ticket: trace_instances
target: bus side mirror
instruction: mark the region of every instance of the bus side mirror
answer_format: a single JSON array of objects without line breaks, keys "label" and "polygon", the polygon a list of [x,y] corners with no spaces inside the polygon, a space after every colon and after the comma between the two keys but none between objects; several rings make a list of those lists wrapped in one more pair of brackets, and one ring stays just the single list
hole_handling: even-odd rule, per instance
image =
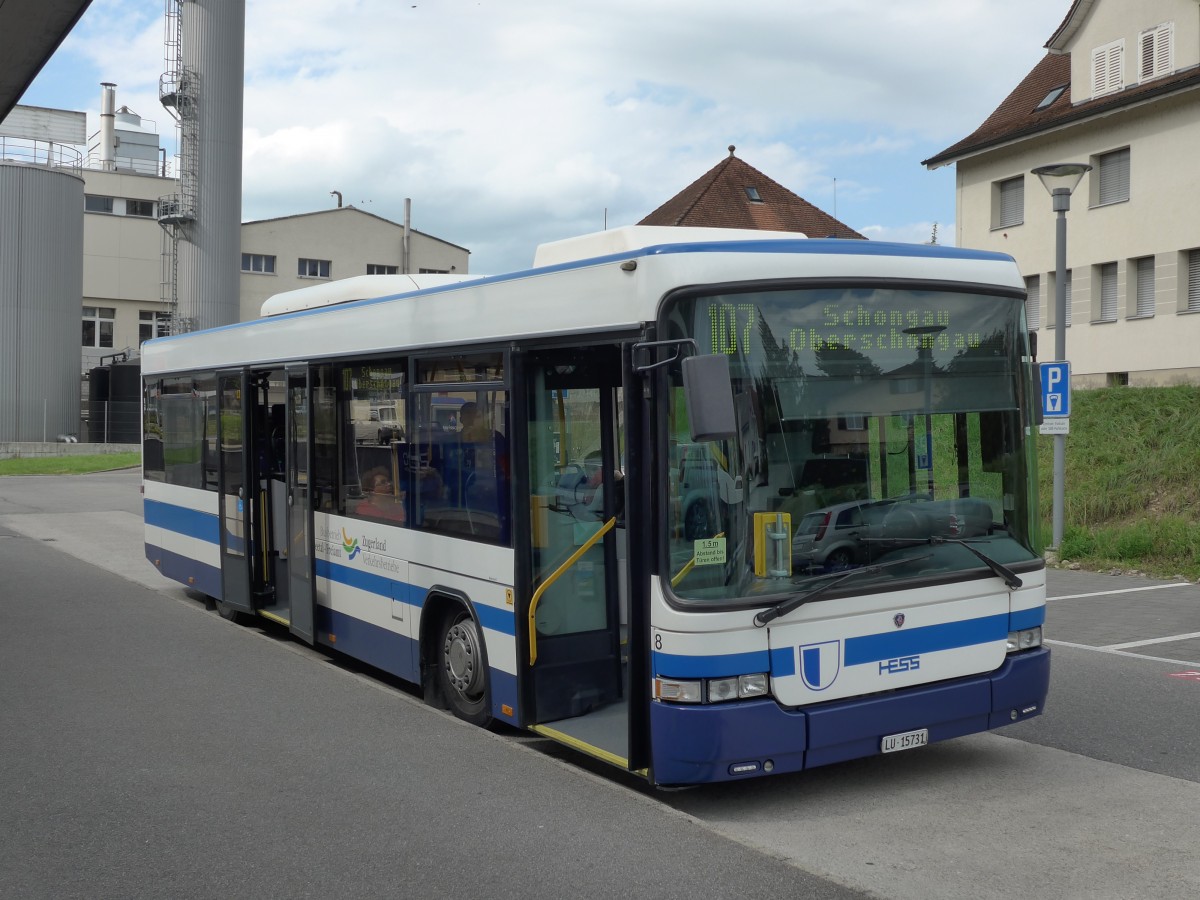
[{"label": "bus side mirror", "polygon": [[728,357],[721,355],[686,356],[682,361],[683,384],[692,442],[702,442],[732,439],[738,433]]}]

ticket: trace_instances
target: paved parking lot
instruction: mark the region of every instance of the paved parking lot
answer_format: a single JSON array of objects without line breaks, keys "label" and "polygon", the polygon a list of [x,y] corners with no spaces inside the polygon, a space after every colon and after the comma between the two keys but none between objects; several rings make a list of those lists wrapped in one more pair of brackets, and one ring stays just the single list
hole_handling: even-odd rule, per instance
[{"label": "paved parking lot", "polygon": [[1096,573],[1051,569],[1048,574],[1049,598],[1046,629],[1048,643],[1122,655],[1141,656],[1200,668],[1200,586],[1188,582],[1158,580],[1126,575],[1113,576]]}]

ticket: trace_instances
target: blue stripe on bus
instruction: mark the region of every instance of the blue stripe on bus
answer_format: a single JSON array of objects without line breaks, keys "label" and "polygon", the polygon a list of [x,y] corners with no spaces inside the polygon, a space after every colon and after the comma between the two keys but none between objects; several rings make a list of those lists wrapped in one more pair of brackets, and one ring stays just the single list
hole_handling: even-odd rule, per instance
[{"label": "blue stripe on bus", "polygon": [[[315,562],[315,571],[317,576],[390,599],[396,599],[418,609],[423,607],[427,590],[400,580],[389,578],[318,558]],[[473,607],[482,627],[515,637],[515,618],[511,610],[488,606],[475,601]]]},{"label": "blue stripe on bus", "polygon": [[845,639],[844,662],[847,666],[867,664],[909,655],[941,651],[1006,640],[1009,628],[1009,614],[1004,614],[859,637]]},{"label": "blue stripe on bus", "polygon": [[319,577],[385,597],[389,599],[393,598],[393,585],[401,586],[406,590],[396,598],[408,603],[408,596],[411,586],[399,579],[394,579],[342,565],[318,558],[315,562],[315,574]]},{"label": "blue stripe on bus", "polygon": [[1045,619],[1045,606],[1030,609],[1015,611],[1009,614],[1009,631],[1015,631],[1044,625]]},{"label": "blue stripe on bus", "polygon": [[218,545],[220,538],[219,520],[218,515],[149,499],[144,499],[144,519],[146,524]]},{"label": "blue stripe on bus", "polygon": [[665,244],[646,247],[622,256],[642,256],[705,252],[745,252],[749,253],[908,257],[1007,262],[1014,261],[1010,255],[998,252],[940,245],[909,244],[890,242],[831,239],[790,239],[737,242],[714,241],[690,244]]},{"label": "blue stripe on bus", "polygon": [[[1044,607],[1010,614],[1003,614],[900,631],[845,639],[844,664],[848,666],[877,662],[902,656],[946,650],[1005,640],[1009,630],[1033,627],[1044,622]],[[664,677],[699,678],[722,677],[768,671],[776,678],[797,674],[794,647],[770,649],[769,655],[760,651],[738,654],[693,656],[654,652],[655,673]]]},{"label": "blue stripe on bus", "polygon": [[769,672],[771,658],[766,651],[754,651],[745,653],[704,656],[692,656],[671,654],[655,651],[653,657],[655,674],[663,677],[680,678],[704,678],[727,677],[745,674]]}]

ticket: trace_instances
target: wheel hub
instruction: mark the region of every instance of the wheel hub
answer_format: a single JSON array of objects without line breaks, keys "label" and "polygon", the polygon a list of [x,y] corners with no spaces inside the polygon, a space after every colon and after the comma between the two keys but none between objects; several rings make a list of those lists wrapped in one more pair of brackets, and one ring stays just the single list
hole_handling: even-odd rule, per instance
[{"label": "wheel hub", "polygon": [[449,684],[461,695],[467,697],[478,693],[481,687],[482,677],[482,668],[479,661],[477,634],[473,622],[468,619],[456,623],[448,630],[444,646],[443,662]]}]

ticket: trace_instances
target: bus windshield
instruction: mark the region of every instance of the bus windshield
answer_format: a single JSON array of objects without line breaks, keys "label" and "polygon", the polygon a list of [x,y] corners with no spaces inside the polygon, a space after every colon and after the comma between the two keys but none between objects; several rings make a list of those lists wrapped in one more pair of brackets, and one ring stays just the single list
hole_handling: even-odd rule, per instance
[{"label": "bus windshield", "polygon": [[1030,421],[1029,352],[1021,297],[933,288],[855,285],[685,296],[671,299],[664,311],[667,337],[695,339],[699,353],[726,355],[730,363],[738,432],[727,440],[692,442],[679,367],[670,367],[668,509],[669,574],[674,597],[685,603],[761,603],[764,596],[805,590],[841,572],[870,567],[843,590],[874,590],[907,578],[992,577],[987,561],[1010,567],[1039,559]]}]

